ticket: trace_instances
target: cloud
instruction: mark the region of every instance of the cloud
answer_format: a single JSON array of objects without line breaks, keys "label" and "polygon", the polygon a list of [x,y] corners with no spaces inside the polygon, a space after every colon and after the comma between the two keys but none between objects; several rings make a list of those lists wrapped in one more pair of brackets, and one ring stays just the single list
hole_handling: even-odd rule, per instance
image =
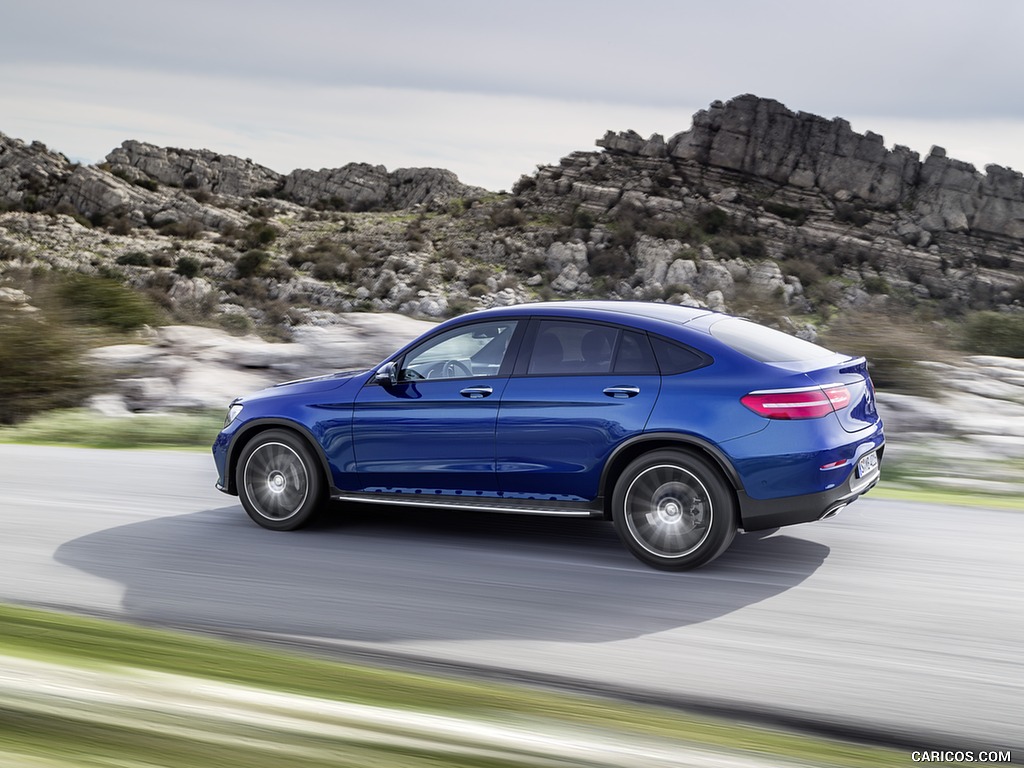
[{"label": "cloud", "polygon": [[285,173],[297,167],[334,167],[355,161],[397,166],[441,166],[455,171],[464,181],[494,189],[510,187],[519,175],[576,149],[590,149],[606,129],[672,134],[689,128],[691,115],[713,101],[748,93],[779,100],[792,109],[850,119],[857,131],[872,130],[925,154],[933,143],[980,167],[989,161],[1024,168],[1024,152],[1016,139],[1024,122],[1024,102],[1016,96],[1024,70],[1016,39],[1024,23],[1024,4],[1011,0],[966,4],[944,0],[898,3],[869,0],[854,5],[795,0],[783,4],[746,0],[714,5],[655,0],[638,7],[598,0],[583,4],[525,0],[509,5],[462,0],[356,2],[292,0],[286,5],[268,0],[182,0],[172,5],[110,0],[71,5],[59,0],[37,0],[8,8],[4,28],[17,30],[0,49],[0,132],[38,140],[79,159],[98,160],[126,138],[241,155]]},{"label": "cloud", "polygon": [[14,116],[3,130],[19,138],[44,140],[52,149],[95,163],[127,138],[168,146],[209,149],[248,158],[284,174],[296,168],[338,167],[350,162],[368,162],[389,167],[430,166],[454,170],[464,182],[492,189],[509,189],[521,173],[532,173],[538,163],[553,163],[572,150],[594,148],[594,141],[608,129],[674,132],[687,128],[694,108],[668,109],[634,107],[624,111],[620,105],[584,102],[570,103],[540,98],[372,87],[293,86],[211,76],[198,81],[186,76],[52,66],[38,69],[33,76],[0,91],[0,113]]}]

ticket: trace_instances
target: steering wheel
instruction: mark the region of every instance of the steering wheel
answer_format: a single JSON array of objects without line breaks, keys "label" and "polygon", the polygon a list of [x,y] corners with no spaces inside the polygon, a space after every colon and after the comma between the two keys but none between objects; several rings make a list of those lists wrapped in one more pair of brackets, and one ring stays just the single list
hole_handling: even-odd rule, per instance
[{"label": "steering wheel", "polygon": [[455,378],[463,376],[470,377],[473,375],[469,367],[460,361],[455,359],[450,359],[442,362],[431,367],[427,374],[427,378]]}]

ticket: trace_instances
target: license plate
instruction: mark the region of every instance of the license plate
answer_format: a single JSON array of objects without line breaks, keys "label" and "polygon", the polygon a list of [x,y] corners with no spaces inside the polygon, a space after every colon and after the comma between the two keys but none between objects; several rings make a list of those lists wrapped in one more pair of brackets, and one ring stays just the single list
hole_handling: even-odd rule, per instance
[{"label": "license plate", "polygon": [[877,470],[878,466],[878,457],[876,452],[871,452],[861,457],[858,462],[857,469],[858,477],[862,478]]}]

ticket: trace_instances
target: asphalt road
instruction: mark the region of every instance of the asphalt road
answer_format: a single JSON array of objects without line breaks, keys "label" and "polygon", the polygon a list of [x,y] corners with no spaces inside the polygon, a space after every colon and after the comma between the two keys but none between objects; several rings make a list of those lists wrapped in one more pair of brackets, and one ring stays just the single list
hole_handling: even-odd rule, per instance
[{"label": "asphalt road", "polygon": [[622,548],[609,524],[598,521],[447,513],[382,508],[334,509],[311,529],[292,533],[265,532],[250,522],[235,499],[215,492],[212,458],[202,453],[130,452],[0,445],[0,600],[115,614],[134,621],[268,635],[374,654],[384,653],[580,682],[582,686],[620,688],[704,704],[852,726],[900,736],[926,750],[937,746],[1014,749],[1024,754],[1024,556],[1024,514],[863,499],[831,521],[785,529],[767,537],[740,535],[730,550],[711,566],[695,572],[669,575],[640,565]]}]

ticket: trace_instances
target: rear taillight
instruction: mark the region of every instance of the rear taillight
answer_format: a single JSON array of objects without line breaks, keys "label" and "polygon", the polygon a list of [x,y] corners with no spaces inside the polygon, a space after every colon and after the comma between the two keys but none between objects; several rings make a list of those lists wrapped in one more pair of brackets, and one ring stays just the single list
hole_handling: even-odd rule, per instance
[{"label": "rear taillight", "polygon": [[819,418],[849,405],[851,398],[850,392],[845,385],[838,384],[820,387],[753,392],[741,398],[741,402],[752,411],[766,418],[785,420]]}]

